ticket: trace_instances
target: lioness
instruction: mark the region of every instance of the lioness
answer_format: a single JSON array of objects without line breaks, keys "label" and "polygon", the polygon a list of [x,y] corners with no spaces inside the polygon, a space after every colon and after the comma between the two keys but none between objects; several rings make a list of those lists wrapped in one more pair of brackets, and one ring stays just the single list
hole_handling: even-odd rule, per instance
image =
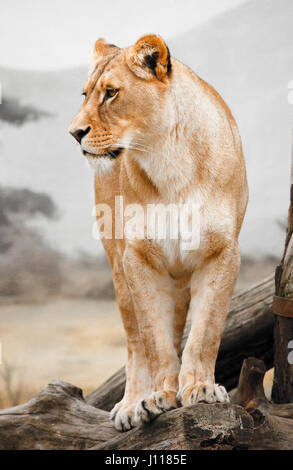
[{"label": "lioness", "polygon": [[[145,35],[129,48],[124,49],[108,44],[102,38],[96,41],[93,57],[93,70],[84,87],[84,103],[71,124],[70,132],[80,144],[81,151],[95,169],[95,195],[97,204],[106,204],[112,208],[113,233],[123,214],[113,207],[115,196],[122,196],[124,205],[136,203],[146,211],[148,204],[182,204],[191,202],[199,206],[200,238],[196,248],[187,250],[182,249],[182,236],[175,239],[159,239],[155,237],[129,237],[124,233],[123,237],[105,237],[103,242],[112,270],[116,295],[127,337],[128,358],[126,387],[123,399],[112,409],[111,416],[117,429],[125,431],[179,405],[190,405],[200,402],[229,402],[229,397],[224,387],[215,383],[214,370],[220,341],[240,262],[238,236],[246,209],[248,194],[245,166],[238,129],[230,110],[216,91],[184,65],[170,56],[169,50],[162,38],[155,35]],[[191,321],[190,333],[181,355],[181,343],[187,312]]]}]

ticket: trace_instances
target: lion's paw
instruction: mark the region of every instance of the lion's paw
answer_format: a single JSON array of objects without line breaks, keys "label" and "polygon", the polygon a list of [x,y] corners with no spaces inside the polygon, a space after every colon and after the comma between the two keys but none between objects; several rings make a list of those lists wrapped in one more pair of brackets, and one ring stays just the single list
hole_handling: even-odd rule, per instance
[{"label": "lion's paw", "polygon": [[149,397],[138,402],[135,408],[135,421],[137,425],[151,421],[159,415],[167,411],[178,407],[177,397],[176,391],[170,390],[163,390],[161,391],[153,392]]},{"label": "lion's paw", "polygon": [[200,402],[213,403],[227,403],[230,401],[229,396],[224,386],[217,384],[213,384],[201,382],[197,382],[196,384],[187,387],[181,391],[179,391],[177,398],[181,402],[183,406],[190,406]]},{"label": "lion's paw", "polygon": [[135,405],[124,405],[123,403],[119,402],[114,407],[111,411],[110,416],[110,417],[112,421],[113,419],[115,428],[119,431],[127,431],[134,427],[136,425],[135,422],[134,418],[135,412]]},{"label": "lion's paw", "polygon": [[110,412],[110,419],[114,421],[115,418],[119,410],[123,405],[123,398],[121,401],[116,403],[112,410]]}]

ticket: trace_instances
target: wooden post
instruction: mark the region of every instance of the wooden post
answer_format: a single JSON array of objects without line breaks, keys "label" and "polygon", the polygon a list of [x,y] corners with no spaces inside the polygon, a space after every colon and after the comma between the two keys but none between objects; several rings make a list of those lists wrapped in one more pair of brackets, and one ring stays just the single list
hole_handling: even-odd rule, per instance
[{"label": "wooden post", "polygon": [[289,403],[293,402],[293,364],[290,358],[289,353],[292,348],[293,336],[293,176],[293,147],[292,149],[291,176],[290,207],[289,208],[287,230],[284,253],[280,265],[277,266],[275,274],[275,284],[274,313],[276,313],[274,331],[274,367],[275,367],[272,397],[275,403]]}]

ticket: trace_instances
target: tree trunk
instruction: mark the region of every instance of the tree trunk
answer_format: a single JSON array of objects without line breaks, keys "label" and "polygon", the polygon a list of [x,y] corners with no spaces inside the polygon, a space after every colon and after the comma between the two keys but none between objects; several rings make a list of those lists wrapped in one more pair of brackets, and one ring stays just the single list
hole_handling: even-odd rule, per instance
[{"label": "tree trunk", "polygon": [[[239,375],[243,360],[247,357],[252,355],[264,361],[267,368],[271,368],[273,364],[273,327],[274,317],[272,313],[272,308],[274,288],[273,275],[255,286],[241,294],[234,296],[232,300],[231,307],[226,323],[220,347],[216,368],[216,378],[217,382],[222,383],[229,390],[237,386]],[[122,398],[125,385],[125,369],[123,367],[98,388],[86,397],[86,401],[90,404],[98,408],[109,411]],[[183,341],[183,345],[185,344],[188,334],[190,326],[188,322],[185,331]]]},{"label": "tree trunk", "polygon": [[274,375],[274,382],[273,386],[272,397],[276,403],[293,403],[293,358],[290,358],[290,345],[293,350],[293,182],[291,188],[287,233],[284,254],[280,264],[276,269],[275,280],[276,295],[274,303],[274,310],[276,314],[274,330],[274,364],[275,368]]}]

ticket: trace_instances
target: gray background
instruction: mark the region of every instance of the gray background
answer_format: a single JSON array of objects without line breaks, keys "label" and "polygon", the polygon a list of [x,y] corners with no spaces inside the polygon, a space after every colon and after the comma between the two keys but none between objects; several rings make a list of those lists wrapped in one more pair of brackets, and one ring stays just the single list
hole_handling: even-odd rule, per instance
[{"label": "gray background", "polygon": [[[2,87],[2,103],[0,107],[0,182],[2,207],[11,230],[2,222],[2,253],[0,267],[9,268],[14,277],[20,277],[20,267],[11,265],[24,257],[23,269],[29,269],[31,255],[35,258],[44,277],[50,270],[53,255],[68,260],[88,260],[103,254],[101,243],[93,238],[93,175],[67,131],[71,120],[81,104],[80,92],[88,70],[88,64],[95,39],[101,36],[120,46],[131,44],[142,34],[153,32],[161,34],[168,44],[173,56],[183,61],[218,90],[231,108],[240,128],[247,165],[250,199],[240,241],[243,259],[260,260],[281,257],[289,195],[290,154],[291,143],[292,107],[288,101],[288,82],[293,79],[292,61],[293,55],[293,4],[292,0],[212,1],[107,1],[76,1],[44,2],[15,0],[1,4],[0,33],[0,80]],[[23,204],[16,210],[7,205],[7,199],[15,198]],[[34,193],[13,193],[13,189],[28,189]],[[43,204],[53,205],[49,214]],[[39,250],[38,255],[34,252],[37,243]],[[46,259],[46,246],[50,257]]]}]

